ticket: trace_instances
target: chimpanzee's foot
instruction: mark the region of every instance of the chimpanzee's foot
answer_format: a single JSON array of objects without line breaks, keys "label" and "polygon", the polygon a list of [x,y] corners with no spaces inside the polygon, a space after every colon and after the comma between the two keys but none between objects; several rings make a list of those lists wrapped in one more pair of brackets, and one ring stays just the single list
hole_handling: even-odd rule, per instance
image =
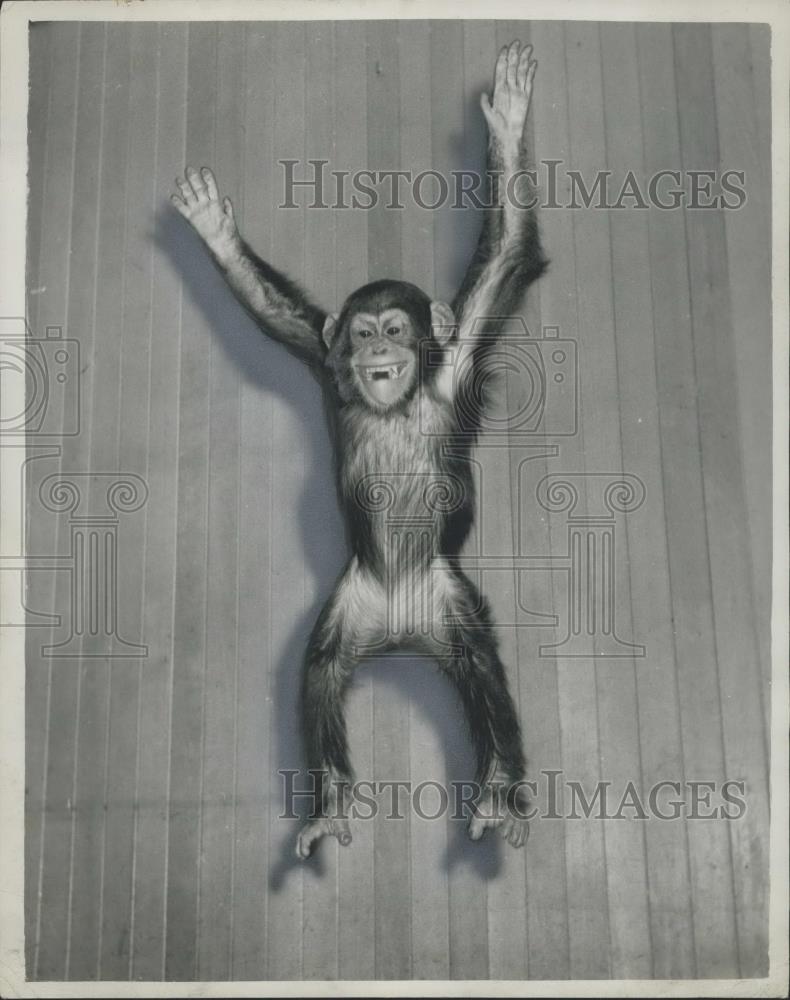
[{"label": "chimpanzee's foot", "polygon": [[529,835],[529,823],[522,813],[526,804],[519,801],[508,803],[508,796],[504,787],[494,788],[490,786],[485,786],[474,807],[474,811],[468,825],[468,836],[474,841],[481,839],[487,829],[499,829],[500,835],[514,847],[518,848],[525,844]]},{"label": "chimpanzee's foot", "polygon": [[337,818],[319,817],[310,820],[303,826],[297,837],[296,854],[299,859],[304,860],[310,857],[317,842],[325,836],[335,836],[343,847],[351,843],[352,837],[347,818]]},{"label": "chimpanzee's foot", "polygon": [[525,818],[509,811],[507,811],[504,819],[499,828],[499,832],[502,837],[515,848],[519,848],[525,845],[530,833],[529,822]]}]

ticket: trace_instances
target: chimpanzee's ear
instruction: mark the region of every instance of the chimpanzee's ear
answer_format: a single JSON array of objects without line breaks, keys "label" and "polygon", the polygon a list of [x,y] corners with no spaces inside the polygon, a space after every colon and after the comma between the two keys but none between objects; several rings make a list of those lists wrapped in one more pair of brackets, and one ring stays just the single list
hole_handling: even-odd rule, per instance
[{"label": "chimpanzee's ear", "polygon": [[431,320],[433,335],[440,345],[444,345],[450,338],[454,330],[456,322],[452,309],[447,303],[439,301],[433,301],[431,304]]},{"label": "chimpanzee's ear", "polygon": [[339,317],[339,313],[335,313],[331,314],[328,314],[325,320],[322,332],[322,337],[327,348],[330,348],[332,340],[336,331],[337,321]]}]

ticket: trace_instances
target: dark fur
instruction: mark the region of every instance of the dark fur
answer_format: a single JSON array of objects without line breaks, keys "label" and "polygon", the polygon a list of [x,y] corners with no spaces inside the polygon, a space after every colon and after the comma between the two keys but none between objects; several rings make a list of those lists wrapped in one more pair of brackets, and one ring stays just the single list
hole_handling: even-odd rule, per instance
[{"label": "dark fur", "polygon": [[[533,211],[525,211],[517,247],[503,259],[500,274],[500,285],[496,298],[498,316],[505,317],[513,315],[518,309],[528,286],[541,277],[548,267],[548,261],[543,252],[536,217]],[[497,207],[484,209],[484,219],[477,247],[452,306],[455,316],[461,316],[468,297],[502,240],[503,228],[501,205],[504,195],[501,189],[503,164],[495,142],[489,141],[487,179],[489,194],[486,203]],[[533,193],[532,189],[518,192],[522,202]],[[528,177],[524,175],[523,180],[531,188]],[[522,156],[526,162],[526,152],[522,148]]]}]

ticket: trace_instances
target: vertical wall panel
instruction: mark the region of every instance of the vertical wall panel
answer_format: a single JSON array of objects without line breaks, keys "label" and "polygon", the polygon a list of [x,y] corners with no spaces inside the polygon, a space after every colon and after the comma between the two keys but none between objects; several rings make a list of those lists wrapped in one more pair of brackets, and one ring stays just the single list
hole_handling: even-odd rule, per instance
[{"label": "vertical wall panel", "polygon": [[[744,496],[741,451],[738,445],[737,375],[733,320],[727,298],[711,291],[728,287],[726,231],[721,212],[686,212],[693,337],[698,383],[701,450],[719,686],[728,777],[747,782],[750,806],[739,823],[730,824],[739,966],[742,976],[765,974],[767,957],[762,930],[767,896],[765,843],[758,831],[768,826],[766,739],[760,695],[761,679],[750,575],[741,572],[750,566],[747,510]],[[683,26],[675,27],[676,63],[684,167],[701,162],[718,163],[719,153],[716,119],[707,112],[714,102],[711,32],[707,26]]]},{"label": "vertical wall panel", "polygon": [[[340,886],[338,906],[338,978],[374,979],[375,975],[375,867],[374,822],[356,823],[353,833],[353,850],[342,850],[337,858]],[[336,68],[335,145],[338,169],[353,171],[367,165],[367,65],[366,24],[349,23],[335,28],[335,60]],[[366,283],[368,274],[369,242],[367,212],[337,211],[335,223],[337,264],[335,275],[334,308],[338,308],[350,292]],[[370,780],[373,776],[373,680],[365,668],[358,673],[348,699],[347,725],[357,776]]]},{"label": "vertical wall panel", "polygon": [[[571,975],[570,938],[572,908],[578,905],[583,910],[591,905],[588,882],[581,883],[573,867],[575,854],[571,830],[558,818],[533,823],[527,853],[528,898],[545,899],[545,911],[528,905],[529,971],[533,978],[566,978]],[[567,693],[579,683],[580,662],[557,660],[547,653],[539,656],[539,645],[559,642],[563,638],[561,621],[558,628],[519,628],[519,663],[522,674],[522,711],[531,780],[541,781],[542,772],[562,770],[567,747],[590,738],[589,726],[576,733],[561,708]],[[533,156],[535,163],[562,158],[568,163],[567,79],[562,25],[532,22],[529,39],[539,63],[532,101]],[[534,489],[548,471],[576,468],[581,442],[573,437],[562,441],[562,465],[523,451],[512,473],[517,537],[521,539],[521,551],[533,554],[565,553],[567,549],[567,528],[561,516],[539,510]],[[575,267],[571,213],[549,210],[542,213],[540,220],[543,245],[555,280],[538,283],[540,324],[557,326],[560,337],[579,340],[575,294]],[[519,595],[519,623],[527,619],[524,608],[556,614],[566,593],[559,574],[522,574]],[[533,321],[529,331],[535,336],[542,334]],[[539,435],[530,443],[544,443]]]},{"label": "vertical wall panel", "polygon": [[772,225],[769,159],[762,148],[760,107],[768,103],[766,94],[758,101],[759,74],[769,66],[767,25],[755,38],[753,50],[746,25],[721,25],[712,35],[716,116],[720,168],[743,171],[749,196],[739,210],[725,213],[729,290],[737,380],[739,425],[754,603],[764,714],[768,712],[771,668],[770,643],[771,598],[771,428],[772,402],[771,358],[771,243],[767,237]]},{"label": "vertical wall panel", "polygon": [[[240,387],[238,367],[229,349],[236,303],[230,302],[212,318],[214,327],[224,328],[223,335],[210,341],[210,419],[207,578],[223,582],[209,589],[206,616],[205,732],[203,744],[203,805],[201,818],[200,891],[198,934],[198,979],[223,980],[229,976],[233,919],[234,803],[235,768],[239,573],[239,455]],[[191,161],[195,167],[211,161],[226,190],[238,191],[242,168],[242,128],[244,120],[244,33],[242,25],[220,25],[217,34],[214,148],[200,149],[201,161]]]},{"label": "vertical wall panel", "polygon": [[[270,675],[272,617],[271,560],[273,543],[271,529],[273,483],[272,466],[272,394],[261,390],[265,369],[265,341],[251,320],[238,323],[239,337],[247,344],[241,383],[239,569],[239,679],[236,704],[236,745],[234,906],[231,977],[250,980],[266,975],[266,930],[268,905],[269,865],[273,859],[269,842],[270,732],[276,717],[271,707],[274,682]],[[255,25],[245,32],[244,133],[243,168],[238,190],[229,192],[243,232],[262,257],[271,258],[274,182],[269,176],[268,164],[273,161],[271,126],[275,97],[269,78],[273,54],[273,30],[267,25]]]},{"label": "vertical wall panel", "polygon": [[[41,812],[26,832],[28,849],[35,860],[27,869],[28,906],[35,915],[27,928],[29,974],[47,977],[64,976],[67,946],[69,850],[72,821],[72,756],[69,752],[74,729],[74,704],[77,664],[53,663],[42,655],[42,647],[61,638],[56,630],[34,626],[27,635],[28,683],[26,694],[31,708],[26,752],[27,784],[38,791]],[[30,248],[28,292],[32,309],[30,320],[35,337],[42,337],[49,325],[77,330],[70,323],[72,289],[68,239],[80,237],[72,228],[72,213],[78,97],[81,81],[77,72],[81,28],[73,25],[59,25],[51,29],[49,45],[31,48],[31,59],[38,53],[44,64],[46,99],[40,94],[39,113],[45,116],[45,132],[33,128],[31,139],[45,143],[36,156],[37,169],[31,168],[31,199],[39,198],[39,207],[31,209],[31,226],[39,220],[40,234]],[[44,457],[57,455],[57,449],[47,449],[39,459],[31,446],[28,459],[26,487],[40,518],[28,516],[27,549],[53,555],[69,546],[59,518],[45,517],[37,493],[44,477],[58,471],[58,463]],[[63,574],[32,573],[27,607],[43,609],[56,604],[58,593],[65,591]]]},{"label": "vertical wall panel", "polygon": [[[655,209],[648,215],[651,273],[653,316],[666,530],[684,776],[693,780],[706,775],[719,782],[725,777],[719,701],[712,630],[712,608],[700,464],[695,365],[691,337],[691,308],[683,214]],[[719,823],[699,820],[687,823],[696,971],[700,977],[714,975],[717,968],[734,975],[735,931],[728,831]],[[653,174],[669,163],[679,165],[681,153],[673,61],[672,30],[669,26],[639,26],[637,32],[641,93],[653,93],[654,101],[642,105],[645,168]],[[705,718],[706,726],[701,730],[699,720]]]},{"label": "vertical wall panel", "polygon": [[[566,833],[567,866],[569,918],[570,970],[572,977],[594,978],[611,975],[610,953],[611,949],[603,826],[577,819],[568,823]],[[594,660],[559,658],[558,663],[560,702],[564,743],[562,759],[565,773],[585,787],[594,787],[604,776],[600,759],[598,698]],[[562,453],[562,470],[583,471],[594,462],[594,454],[588,455],[588,440],[596,433],[588,415],[590,385],[597,385],[596,337],[599,332],[584,313],[583,287],[588,280],[585,265],[595,264],[595,256],[585,258],[579,245],[584,243],[583,222],[575,211],[571,216],[572,230],[562,234],[569,243],[560,243],[553,252],[554,261],[564,254],[574,261],[572,293],[574,313],[568,331],[579,343],[579,374],[580,394],[578,432]],[[591,26],[559,26],[562,42],[564,86],[560,92],[565,96],[567,119],[567,162],[581,166],[577,149],[580,138],[591,127],[580,102],[589,83],[574,86],[574,60],[580,59],[581,39],[576,37],[579,31],[590,33]],[[580,489],[579,500],[583,505],[580,514],[586,512],[586,490]],[[600,286],[587,292],[593,296],[602,292]],[[589,639],[589,652],[593,654],[593,642]],[[569,287],[561,279],[559,287]]]},{"label": "vertical wall panel", "polygon": [[[421,887],[421,891],[411,893],[412,951],[412,975],[416,978],[449,978],[449,926],[447,877],[441,863],[447,852],[447,824],[442,820],[425,819],[413,814],[411,818],[410,837],[411,841],[410,862],[413,885]],[[414,174],[433,167],[431,104],[424,99],[425,81],[431,79],[431,32],[430,25],[404,21],[398,28],[401,59],[400,112],[400,165]],[[411,675],[409,718],[410,757],[408,774],[415,788],[422,782],[434,782],[444,780],[442,729],[436,726],[432,709],[436,702],[434,692],[443,679],[433,676],[432,664],[421,662],[418,676]],[[403,277],[433,293],[435,276],[433,226],[435,213],[426,211],[418,213],[398,211],[402,219],[401,230]],[[425,792],[426,814],[431,814],[430,795]]]},{"label": "vertical wall panel", "polygon": [[[327,597],[343,563],[344,548],[341,523],[335,507],[325,512],[325,497],[332,481],[329,443],[323,439],[324,416],[317,384],[304,414],[304,420],[314,430],[307,442],[306,465],[310,472],[304,504],[306,521],[314,524],[323,523],[324,531],[310,535],[309,571],[305,580],[305,611],[312,616]],[[303,972],[305,978],[315,979],[338,978],[338,904],[339,852],[344,850],[333,838],[323,845],[321,866],[305,866],[304,889],[307,904],[304,911]],[[305,35],[305,159],[329,159],[332,165],[336,162],[335,143],[334,25],[323,22]],[[320,208],[311,208],[313,198],[305,198],[304,282],[311,295],[328,311],[335,307],[335,275],[326,263],[336,259],[335,214]]]},{"label": "vertical wall panel", "polygon": [[[45,167],[48,138],[50,134],[50,104],[52,96],[52,74],[54,54],[52,50],[52,29],[46,25],[31,25],[29,43],[28,138],[29,146],[27,224],[26,263],[28,320],[32,322],[36,318],[38,299],[41,293],[37,280],[39,275],[43,211]],[[76,114],[76,95],[73,102]]]},{"label": "vertical wall panel", "polygon": [[[103,81],[103,124],[100,155],[98,231],[96,244],[95,335],[91,364],[93,379],[90,405],[86,410],[84,469],[105,474],[118,471],[120,418],[119,403],[123,321],[124,247],[129,125],[130,34],[123,25],[108,25],[106,36],[106,63]],[[76,731],[75,821],[71,867],[72,890],[69,976],[78,979],[93,979],[101,973],[104,867],[107,830],[106,806],[108,781],[111,676],[115,663],[93,656],[86,639],[80,669]],[[103,514],[101,498],[86,486],[86,510],[95,516]]]},{"label": "vertical wall panel", "polygon": [[140,665],[139,718],[136,767],[133,903],[130,936],[130,977],[136,979],[160,979],[164,973],[171,717],[174,668],[174,635],[173,631],[178,505],[178,430],[182,296],[182,279],[175,262],[186,232],[165,206],[165,198],[172,189],[175,174],[184,168],[187,49],[187,28],[176,24],[158,26],[156,140],[152,190],[144,204],[145,238],[152,250],[148,413],[146,418],[148,442],[157,441],[147,454],[148,507],[146,521],[143,633],[150,654]]},{"label": "vertical wall panel", "polygon": [[[481,850],[473,851],[461,822],[456,820],[450,827],[448,886],[449,892],[449,974],[451,979],[470,979],[488,976],[488,949],[480,946],[481,935],[488,941],[488,885],[479,870],[491,870],[492,844],[485,842],[477,845]],[[432,146],[433,169],[449,179],[452,169],[458,169],[461,141],[464,134],[463,62],[464,46],[463,26],[459,22],[433,21],[431,25],[431,63],[430,98],[433,125]],[[446,205],[434,211],[434,272],[436,297],[442,300],[452,301],[477,236],[475,228],[468,229],[464,211],[448,210]],[[449,778],[457,782],[474,778],[474,765],[465,745],[458,739],[462,732],[464,741],[467,730],[465,722],[461,731],[455,730]],[[466,544],[465,551],[474,554],[479,544],[479,532],[476,526]],[[425,183],[421,196],[430,204],[437,198],[436,186]]]},{"label": "vertical wall panel", "polygon": [[[209,259],[197,240],[192,236],[190,259],[184,269],[185,283],[182,314],[178,432],[178,530],[176,554],[176,591],[174,615],[174,652],[170,755],[167,896],[166,977],[191,980],[197,975],[198,947],[199,875],[205,721],[206,621],[208,594],[208,536],[211,355],[210,325],[203,309],[205,290],[215,279]],[[216,91],[217,28],[213,25],[191,24],[188,33],[186,125],[184,163],[176,166],[182,177],[184,164],[199,166],[211,158],[213,152]]]},{"label": "vertical wall panel", "polygon": [[[269,978],[301,978],[304,922],[303,868],[295,858],[294,849],[298,823],[279,819],[283,805],[281,780],[275,771],[299,768],[302,763],[302,735],[299,723],[299,693],[303,653],[311,625],[311,609],[305,607],[305,581],[315,528],[307,525],[302,513],[306,486],[306,465],[313,435],[322,430],[306,422],[305,407],[310,407],[315,390],[312,378],[289,356],[269,344],[265,354],[271,367],[269,383],[276,397],[272,416],[272,474],[273,478],[271,592],[284,596],[273,603],[270,669],[277,680],[271,693],[276,722],[270,733],[276,750],[268,775],[271,799],[270,828],[272,859],[267,931]],[[274,158],[304,161],[306,100],[305,85],[305,26],[300,24],[277,25],[273,34],[274,56],[268,84],[275,90],[272,155],[267,172],[275,173]],[[305,213],[302,208],[272,213],[272,256],[276,265],[301,282],[304,278]],[[279,180],[271,188],[275,205],[283,200]]]},{"label": "vertical wall panel", "polygon": [[[49,668],[37,647],[39,630],[31,627],[26,636],[26,655],[25,832],[25,959],[28,976],[32,975],[36,962],[40,908],[38,897],[40,862],[43,854],[44,806],[46,800],[45,761],[48,744],[48,697],[51,687]],[[38,29],[30,33],[30,81],[28,116],[30,159],[28,166],[27,245],[26,279],[27,285],[27,320],[33,330],[37,330],[42,222],[44,207],[44,164],[47,146],[51,73],[50,66],[51,31]],[[27,607],[34,608],[43,604],[45,595],[51,600],[53,581],[48,574],[30,573],[27,583]],[[39,519],[28,518],[26,544],[31,552],[42,548],[41,538],[49,540],[52,528]],[[35,482],[31,476],[25,481],[28,492]]]},{"label": "vertical wall panel", "polygon": [[[146,477],[149,440],[143,429],[149,398],[149,367],[152,273],[151,216],[142,206],[150,207],[155,161],[157,82],[157,26],[135,26],[130,35],[129,127],[125,151],[127,184],[125,196],[126,216],[123,250],[125,266],[122,296],[123,317],[121,334],[118,471]],[[110,679],[107,763],[107,796],[103,870],[110,875],[103,882],[100,978],[124,979],[129,977],[137,767],[130,767],[130,746],[137,754],[141,666],[132,659],[120,658],[112,662]],[[119,630],[126,641],[141,643],[145,550],[145,515],[128,519],[120,528],[118,567]]]},{"label": "vertical wall panel", "polygon": [[[514,851],[490,834],[493,844],[487,846],[495,852],[497,878],[489,880],[488,903],[488,943],[490,967],[507,979],[528,978],[531,951],[528,940],[526,851]],[[483,553],[504,554],[512,553],[517,517],[509,502],[515,450],[504,446],[501,437],[494,447],[487,447],[484,438],[476,450],[482,473],[480,504],[481,545]],[[463,92],[465,107],[464,167],[483,164],[487,145],[487,127],[477,97],[483,89],[490,94],[492,89],[492,56],[502,46],[517,38],[525,45],[528,41],[528,24],[503,21],[471,51],[465,51]],[[518,641],[519,631],[510,627],[501,630],[500,650],[511,695],[520,714],[526,689],[531,680],[521,658],[524,650]],[[495,621],[510,624],[516,621],[516,574],[499,572],[483,579],[484,592],[489,596]],[[499,406],[508,414],[517,391],[517,375],[506,371],[501,377]],[[504,497],[509,509],[507,518],[498,514],[498,497]],[[473,230],[480,221],[473,210],[467,208],[465,215]],[[530,762],[528,735],[524,729],[522,736],[528,742],[523,752]]]},{"label": "vertical wall panel", "polygon": [[[767,861],[767,660],[770,314],[768,38],[764,27],[437,21],[279,24],[39,25],[31,40],[29,314],[36,335],[57,324],[82,347],[82,429],[28,462],[28,548],[37,554],[69,555],[70,522],[37,502],[38,485],[53,471],[134,472],[146,480],[149,500],[119,527],[119,632],[149,647],[144,659],[49,659],[40,647],[68,635],[69,573],[32,573],[26,599],[32,613],[58,613],[63,623],[28,631],[26,924],[28,972],[37,978],[176,979],[565,978],[759,975],[765,968]],[[514,37],[533,42],[539,65],[527,138],[537,160],[559,159],[557,201],[570,199],[566,169],[578,169],[589,187],[600,168],[612,170],[612,196],[629,169],[641,185],[659,169],[744,169],[748,199],[740,211],[546,208],[540,222],[551,267],[522,308],[532,338],[550,325],[578,343],[582,397],[578,433],[566,438],[483,438],[475,454],[481,516],[467,551],[563,558],[568,548],[567,516],[538,509],[534,487],[546,473],[633,473],[647,487],[644,506],[617,523],[617,630],[645,647],[646,657],[606,659],[590,635],[587,654],[573,659],[538,651],[564,637],[567,578],[560,572],[484,573],[511,687],[520,708],[529,768],[544,806],[548,770],[592,793],[600,779],[610,782],[613,808],[630,780],[644,798],[657,781],[746,781],[747,812],[740,820],[535,820],[526,852],[514,852],[492,835],[472,845],[458,820],[358,820],[347,849],[328,839],[306,865],[293,857],[299,820],[283,818],[283,771],[303,765],[298,696],[306,637],[346,558],[320,390],[307,369],[257,330],[167,197],[184,165],[212,165],[250,244],[333,311],[353,288],[380,276],[402,277],[449,301],[471,255],[481,221],[471,209],[417,207],[402,184],[403,207],[371,209],[311,208],[308,189],[285,211],[282,159],[297,159],[296,178],[311,176],[306,158],[327,159],[325,202],[334,202],[333,169],[479,170],[486,150],[478,93],[489,86],[498,47]],[[468,779],[474,764],[457,697],[429,662],[390,658],[360,669],[348,702],[349,734],[358,777],[420,781]],[[523,388],[512,374],[504,380],[497,412],[513,412]],[[601,498],[581,485],[577,515],[591,514]],[[532,610],[559,614],[558,626],[535,625]]]},{"label": "vertical wall panel", "polygon": [[[749,39],[751,78],[754,100],[754,110],[759,148],[759,187],[755,195],[769,207],[772,187],[771,93],[772,45],[771,27],[766,24],[749,24],[747,28]],[[717,26],[713,34],[717,45],[721,26]]]},{"label": "vertical wall panel", "polygon": [[[412,885],[409,867],[408,816],[404,820],[388,820],[380,814],[375,827],[375,974],[377,979],[398,979],[411,977],[411,946],[412,934],[410,897]],[[397,24],[393,22],[370,23],[367,28],[368,168],[381,170],[400,169],[400,100],[399,91],[401,71]],[[409,773],[409,731],[408,696],[402,688],[387,683],[383,673],[398,667],[398,660],[385,660],[375,668],[373,699],[373,748],[374,776],[376,780],[403,781]],[[401,225],[400,212],[390,211],[382,201],[370,211],[368,221],[369,281],[386,278],[402,268]]]},{"label": "vertical wall panel", "polygon": [[[682,762],[671,621],[656,382],[647,212],[625,208],[610,213],[614,291],[614,316],[619,383],[620,425],[624,471],[638,474],[647,492],[644,504],[626,520],[634,633],[645,648],[645,656],[635,661],[637,710],[641,768],[633,761],[634,780],[641,778],[643,792],[671,775],[682,774]],[[682,823],[645,824],[651,974],[661,978],[683,978],[695,974],[685,829]],[[621,184],[631,169],[641,189],[647,185],[640,146],[634,142],[641,132],[639,81],[634,26],[608,25],[602,28],[602,57],[606,119],[606,160]],[[633,198],[623,198],[623,205],[633,205]]]},{"label": "vertical wall panel", "polygon": [[[103,94],[106,31],[102,25],[81,26],[79,42],[79,76],[74,140],[68,302],[65,328],[69,337],[79,340],[81,358],[91,357],[96,336],[96,278],[98,262],[97,243],[103,116]],[[58,798],[48,797],[54,819],[59,813],[58,805],[65,805],[64,828],[51,830],[52,838],[45,846],[41,871],[45,887],[66,877],[64,923],[55,929],[65,947],[64,965],[58,974],[67,975],[72,916],[72,851],[76,822],[76,745],[82,665],[79,660],[53,660],[48,761],[52,770],[47,783]],[[62,439],[60,468],[63,472],[84,470],[90,466],[85,452],[90,440],[87,430],[94,370],[82,360],[79,383],[81,435]],[[70,600],[69,582],[61,572],[55,582],[55,607],[64,608]],[[58,519],[58,533],[54,551],[65,552],[70,544],[65,519]],[[48,921],[42,920],[40,959],[53,956],[44,939]],[[52,644],[65,637],[62,631],[49,637]],[[45,237],[48,248],[58,243]],[[50,910],[50,917],[59,912],[57,905]],[[67,629],[71,618],[66,614]]]},{"label": "vertical wall panel", "polygon": [[[585,427],[585,471],[615,474],[623,468],[617,387],[618,359],[615,339],[610,217],[602,211],[583,211],[576,215],[575,244],[580,335],[588,351],[581,369],[581,417]],[[646,899],[632,894],[632,884],[645,879],[644,836],[639,822],[607,821],[604,830],[610,937],[609,950],[610,974],[617,978],[640,978],[649,974],[650,946]],[[598,26],[576,24],[566,28],[566,53],[568,62],[572,158],[586,177],[593,176],[598,164],[606,161],[606,132],[609,119],[604,106],[602,59]],[[595,664],[600,756],[602,777],[621,790],[631,781],[642,791],[636,709],[635,664],[622,655],[620,659],[602,657]],[[617,541],[619,582],[613,594],[618,634],[627,637],[631,634],[630,592],[625,554],[627,539],[621,530]],[[587,513],[593,517],[603,512],[593,479],[589,481]]]}]

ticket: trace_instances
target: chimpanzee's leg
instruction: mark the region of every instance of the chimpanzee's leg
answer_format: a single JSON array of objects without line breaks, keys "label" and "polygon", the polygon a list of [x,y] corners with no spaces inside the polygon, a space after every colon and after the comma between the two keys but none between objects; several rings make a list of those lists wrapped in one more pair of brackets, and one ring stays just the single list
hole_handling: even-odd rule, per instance
[{"label": "chimpanzee's leg", "polygon": [[302,692],[302,719],[308,769],[313,773],[316,790],[315,808],[311,817],[299,833],[296,848],[297,856],[304,859],[310,856],[315,842],[325,835],[335,836],[344,847],[352,841],[346,810],[349,803],[349,791],[353,778],[349,757],[344,712],[345,697],[358,661],[358,650],[366,640],[368,630],[381,615],[373,605],[376,594],[364,574],[353,560],[321,613],[311,635],[306,655]]},{"label": "chimpanzee's leg", "polygon": [[524,784],[525,767],[520,728],[515,706],[508,689],[504,667],[500,658],[487,605],[471,582],[459,571],[453,570],[445,594],[446,608],[442,627],[446,640],[457,647],[457,654],[440,656],[439,663],[459,690],[472,736],[477,760],[477,782],[482,789],[469,825],[469,837],[478,840],[488,827],[499,827],[501,835],[518,848],[526,842],[530,830],[524,814],[527,804]]},{"label": "chimpanzee's leg", "polygon": [[315,792],[314,806],[310,819],[300,832],[297,840],[296,853],[302,859],[309,857],[315,841],[326,835],[334,835],[344,847],[352,840],[348,822],[344,814],[345,799],[344,786],[352,781],[351,767],[348,755],[344,709],[345,693],[350,683],[355,663],[348,650],[342,648],[342,627],[331,622],[334,599],[330,599],[319,618],[311,636],[306,655],[302,689],[302,720],[307,766],[313,777]]}]

